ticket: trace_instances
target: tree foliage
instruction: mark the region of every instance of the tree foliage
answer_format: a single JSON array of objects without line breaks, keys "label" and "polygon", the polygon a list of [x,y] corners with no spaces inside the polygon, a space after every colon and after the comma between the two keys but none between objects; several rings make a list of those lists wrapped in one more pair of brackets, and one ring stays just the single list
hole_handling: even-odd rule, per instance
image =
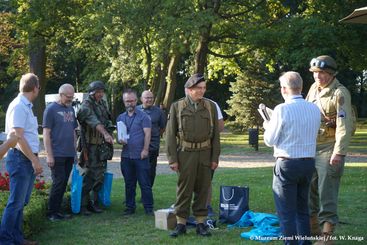
[{"label": "tree foliage", "polygon": [[[284,71],[293,70],[298,71],[304,79],[304,93],[314,81],[307,67],[312,58],[322,54],[332,55],[337,61],[339,68],[339,79],[351,90],[353,100],[362,116],[367,114],[364,108],[366,88],[367,45],[365,41],[367,25],[353,25],[341,23],[337,21],[365,3],[361,0],[267,0],[188,0],[107,0],[103,1],[81,0],[48,1],[38,0],[10,0],[1,2],[0,72],[1,88],[5,91],[14,91],[3,95],[3,109],[14,95],[17,79],[28,70],[35,71],[41,78],[42,93],[40,98],[43,102],[43,93],[55,92],[61,84],[67,82],[75,85],[78,91],[85,91],[85,87],[93,80],[101,80],[107,83],[109,96],[114,114],[120,113],[122,109],[121,95],[123,88],[132,87],[138,90],[151,89],[156,96],[156,104],[163,104],[167,108],[183,91],[183,84],[189,75],[196,72],[204,72],[208,78],[208,96],[224,102],[228,99],[228,104],[220,103],[221,107],[228,108],[229,119],[241,128],[261,125],[256,111],[259,101],[273,106],[282,101],[276,88],[279,75]],[[38,116],[42,114],[43,106],[40,102]],[[222,94],[212,87],[226,89]],[[230,83],[232,88],[227,91]]]}]

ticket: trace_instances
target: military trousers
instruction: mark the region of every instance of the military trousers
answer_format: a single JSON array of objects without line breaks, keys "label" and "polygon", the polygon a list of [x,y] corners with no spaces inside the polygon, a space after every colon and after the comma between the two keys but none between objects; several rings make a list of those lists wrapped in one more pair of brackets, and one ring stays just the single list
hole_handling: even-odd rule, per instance
[{"label": "military trousers", "polygon": [[[210,159],[211,149],[200,151],[178,151],[178,164],[179,168],[178,171],[177,196],[175,206],[175,212],[177,216],[186,219],[190,216],[190,207],[192,202],[192,210],[195,217],[207,216],[208,212],[206,202],[207,202],[208,190],[211,184],[211,157]],[[191,201],[193,196],[193,202]]]},{"label": "military trousers", "polygon": [[106,172],[107,164],[107,160],[102,160],[104,161],[99,160],[99,156],[98,145],[90,144],[88,147],[88,157],[89,157],[83,182],[82,193],[82,206],[86,206],[90,199],[90,193],[93,189],[93,192],[99,192],[102,187],[104,180],[104,173]]},{"label": "military trousers", "polygon": [[341,176],[343,175],[345,162],[344,163],[344,159],[340,164],[336,165],[330,165],[330,159],[333,153],[334,143],[331,143],[317,149],[315,166],[316,170],[313,176],[311,181],[310,202],[310,212],[311,216],[317,215],[321,226],[325,221],[336,225],[338,222],[337,208],[338,204],[338,196]]}]

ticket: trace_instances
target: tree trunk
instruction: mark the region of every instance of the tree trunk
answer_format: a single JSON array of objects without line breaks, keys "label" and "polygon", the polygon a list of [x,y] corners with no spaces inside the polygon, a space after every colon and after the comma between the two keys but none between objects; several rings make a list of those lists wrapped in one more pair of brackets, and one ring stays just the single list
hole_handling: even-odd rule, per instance
[{"label": "tree trunk", "polygon": [[157,74],[156,79],[156,86],[154,92],[156,93],[155,96],[156,97],[155,101],[155,105],[159,106],[161,105],[165,108],[167,108],[165,104],[164,106],[164,101],[165,93],[167,86],[166,77],[168,73],[168,69],[170,62],[169,56],[168,51],[165,55],[164,53],[163,62],[163,68],[161,64],[159,67],[159,71],[158,69],[156,70]]},{"label": "tree trunk", "polygon": [[30,72],[38,76],[41,88],[40,92],[37,99],[34,103],[34,109],[38,119],[38,122],[41,123],[42,121],[43,112],[45,107],[45,99],[46,77],[46,42],[44,37],[40,36],[30,36],[29,39],[29,60]]},{"label": "tree trunk", "polygon": [[195,60],[195,73],[200,73],[204,74],[206,66],[207,66],[207,56],[208,52],[209,40],[210,35],[211,25],[209,25],[205,27],[204,26],[200,34],[199,41],[198,45],[196,49]]},{"label": "tree trunk", "polygon": [[177,72],[177,67],[182,54],[177,51],[171,56],[170,62],[168,68],[167,82],[167,86],[165,96],[163,103],[164,107],[168,109],[172,103],[174,98],[176,88],[177,84],[176,74]]}]

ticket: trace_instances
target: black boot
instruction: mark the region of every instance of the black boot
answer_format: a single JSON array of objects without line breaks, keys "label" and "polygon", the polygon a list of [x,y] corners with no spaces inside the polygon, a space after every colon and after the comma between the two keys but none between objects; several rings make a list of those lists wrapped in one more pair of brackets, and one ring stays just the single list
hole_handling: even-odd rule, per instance
[{"label": "black boot", "polygon": [[211,236],[211,233],[209,231],[209,227],[205,225],[202,223],[198,223],[196,227],[196,232],[198,235],[205,236]]},{"label": "black boot", "polygon": [[186,225],[182,224],[177,224],[177,225],[174,231],[170,233],[170,236],[174,238],[179,236],[182,235],[186,234]]},{"label": "black boot", "polygon": [[103,210],[99,208],[98,203],[99,202],[95,202],[91,201],[90,202],[88,206],[88,210],[94,213],[102,213],[103,211]]},{"label": "black boot", "polygon": [[92,214],[87,208],[88,207],[81,207],[80,214],[87,216],[88,216]]}]

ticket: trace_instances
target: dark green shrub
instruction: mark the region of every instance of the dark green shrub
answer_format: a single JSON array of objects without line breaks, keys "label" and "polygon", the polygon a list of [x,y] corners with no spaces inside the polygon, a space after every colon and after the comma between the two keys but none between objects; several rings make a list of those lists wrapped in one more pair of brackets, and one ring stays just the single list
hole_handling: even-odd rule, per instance
[{"label": "dark green shrub", "polygon": [[[43,190],[34,190],[31,196],[29,204],[25,206],[24,211],[24,219],[23,232],[25,237],[29,237],[34,234],[40,231],[44,228],[47,221],[46,217],[47,203],[47,193]],[[9,194],[9,191],[0,191],[0,221],[2,217],[3,211],[6,206]]]}]

